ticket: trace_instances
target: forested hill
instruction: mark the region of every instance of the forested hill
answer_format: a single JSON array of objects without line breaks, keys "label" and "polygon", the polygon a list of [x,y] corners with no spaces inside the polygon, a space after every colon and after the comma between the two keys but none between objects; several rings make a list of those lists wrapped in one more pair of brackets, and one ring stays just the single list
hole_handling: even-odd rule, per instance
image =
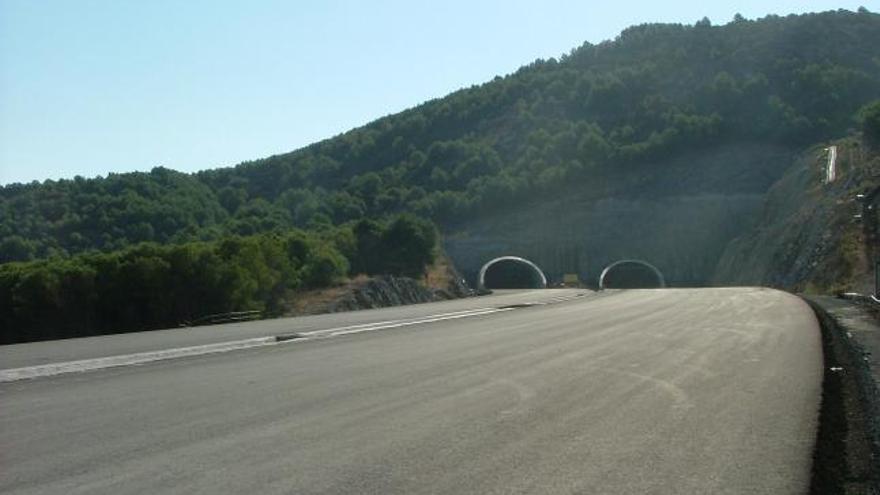
[{"label": "forested hill", "polygon": [[460,91],[299,150],[227,168],[187,175],[158,167],[151,172],[5,186],[0,191],[0,262],[99,249],[116,249],[139,241],[176,242],[217,239],[229,233],[250,234],[295,226],[311,228],[404,211],[414,212],[449,227],[461,219],[588,184],[619,173],[652,174],[651,165],[685,151],[743,142],[795,147],[845,135],[855,126],[854,116],[863,105],[880,97],[880,16],[863,9],[784,17],[772,16],[753,21],[738,18],[720,27],[704,19],[694,25],[650,24],[625,29],[615,40],[581,46],[558,59],[538,60],[510,75]]}]

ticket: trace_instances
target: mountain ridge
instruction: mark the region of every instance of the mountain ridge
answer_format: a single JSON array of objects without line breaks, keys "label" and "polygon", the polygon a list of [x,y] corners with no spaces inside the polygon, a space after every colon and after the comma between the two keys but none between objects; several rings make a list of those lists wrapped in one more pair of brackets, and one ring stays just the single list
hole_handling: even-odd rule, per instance
[{"label": "mountain ridge", "polygon": [[748,20],[740,18],[719,27],[702,20],[695,25],[645,24],[625,29],[615,40],[581,45],[559,59],[537,60],[506,76],[454,92],[298,150],[224,168],[185,174],[157,167],[149,173],[118,174],[102,179],[76,179],[0,187],[0,261],[24,260],[93,250],[114,250],[139,242],[177,243],[301,227],[312,229],[407,211],[432,219],[445,229],[466,219],[529,203],[565,191],[607,186],[611,191],[626,186],[628,173],[650,182],[658,172],[650,167],[691,151],[741,143],[763,143],[793,150],[851,133],[856,109],[880,95],[880,60],[871,50],[880,44],[880,16],[866,11],[839,11]]}]

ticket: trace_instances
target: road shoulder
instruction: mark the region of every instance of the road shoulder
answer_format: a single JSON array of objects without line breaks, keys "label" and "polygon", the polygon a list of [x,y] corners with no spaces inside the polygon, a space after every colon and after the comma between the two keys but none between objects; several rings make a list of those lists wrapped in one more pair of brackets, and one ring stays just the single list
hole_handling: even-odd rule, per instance
[{"label": "road shoulder", "polygon": [[822,408],[820,416],[820,425],[814,457],[812,493],[870,494],[880,492],[880,378],[880,324],[875,313],[867,304],[828,296],[803,296],[814,310],[821,324],[825,357]]}]

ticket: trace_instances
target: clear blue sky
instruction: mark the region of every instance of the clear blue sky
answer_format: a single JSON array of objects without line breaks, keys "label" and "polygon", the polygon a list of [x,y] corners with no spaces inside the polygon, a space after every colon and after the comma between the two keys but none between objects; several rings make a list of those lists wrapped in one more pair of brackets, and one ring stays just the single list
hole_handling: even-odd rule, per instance
[{"label": "clear blue sky", "polygon": [[777,0],[727,2],[705,1],[582,1],[452,0],[433,2],[415,0],[331,1],[0,0],[0,184],[144,170],[160,165],[186,172],[225,166],[299,148],[455,90],[511,72],[537,58],[556,57],[585,42],[614,38],[626,26],[646,22],[678,22],[691,24],[706,15],[716,24],[728,23],[737,12],[748,18],[864,6],[876,12],[876,0],[849,2]]}]

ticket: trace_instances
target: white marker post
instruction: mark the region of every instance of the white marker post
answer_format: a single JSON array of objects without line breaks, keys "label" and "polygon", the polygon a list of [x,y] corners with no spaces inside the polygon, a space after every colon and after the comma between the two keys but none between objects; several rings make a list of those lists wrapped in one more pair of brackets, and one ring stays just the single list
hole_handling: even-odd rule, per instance
[{"label": "white marker post", "polygon": [[836,169],[837,146],[830,146],[824,150],[828,151],[828,159],[826,167],[826,174],[825,183],[828,184],[835,181],[837,176]]},{"label": "white marker post", "polygon": [[874,293],[871,298],[876,302],[880,303],[880,259],[875,262],[875,286]]}]

